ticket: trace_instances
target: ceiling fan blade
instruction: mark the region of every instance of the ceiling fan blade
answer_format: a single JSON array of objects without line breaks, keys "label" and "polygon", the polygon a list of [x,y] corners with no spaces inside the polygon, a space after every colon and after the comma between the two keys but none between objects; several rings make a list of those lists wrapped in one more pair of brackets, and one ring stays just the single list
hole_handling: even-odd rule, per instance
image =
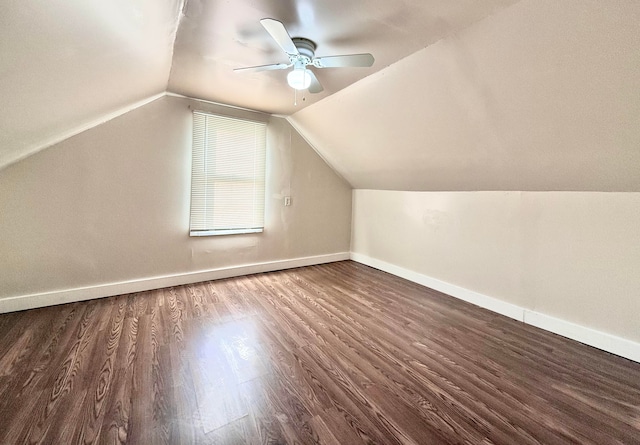
[{"label": "ceiling fan blade", "polygon": [[357,54],[347,55],[331,56],[315,58],[313,62],[314,66],[321,68],[346,67],[368,67],[372,66],[375,60],[372,54],[367,53],[365,54]]},{"label": "ceiling fan blade", "polygon": [[275,19],[265,18],[260,21],[263,26],[280,47],[289,55],[297,55],[299,54],[298,50],[292,40],[283,24]]},{"label": "ceiling fan blade", "polygon": [[311,83],[308,89],[309,93],[319,93],[323,91],[324,89],[318,80],[313,71],[309,70],[307,70],[309,73],[311,77]]},{"label": "ceiling fan blade", "polygon": [[232,71],[236,72],[253,71],[255,72],[271,70],[279,70],[286,69],[292,65],[290,64],[281,63],[277,64],[274,64],[258,66],[249,67],[237,68]]}]

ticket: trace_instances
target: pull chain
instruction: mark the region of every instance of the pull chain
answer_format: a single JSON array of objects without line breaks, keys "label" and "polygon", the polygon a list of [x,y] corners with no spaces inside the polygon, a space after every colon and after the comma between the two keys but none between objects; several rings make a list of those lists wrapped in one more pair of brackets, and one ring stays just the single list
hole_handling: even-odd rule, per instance
[{"label": "pull chain", "polygon": [[[297,89],[294,89],[294,106],[297,106]],[[302,100],[303,102],[306,101],[306,96],[305,94],[306,90],[303,90],[302,95]]]}]

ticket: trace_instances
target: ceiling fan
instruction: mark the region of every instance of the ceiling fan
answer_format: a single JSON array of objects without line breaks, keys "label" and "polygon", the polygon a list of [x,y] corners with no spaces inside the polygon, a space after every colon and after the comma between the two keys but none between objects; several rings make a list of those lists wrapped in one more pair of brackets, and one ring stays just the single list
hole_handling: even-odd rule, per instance
[{"label": "ceiling fan", "polygon": [[292,71],[287,74],[287,83],[296,90],[307,90],[311,93],[320,93],[324,89],[313,72],[306,67],[311,66],[318,68],[363,67],[371,67],[374,62],[374,58],[370,53],[331,56],[323,57],[315,57],[316,44],[311,40],[301,37],[291,38],[285,27],[280,21],[266,17],[260,21],[263,26],[289,58],[289,63],[281,63],[234,69],[235,72],[252,71],[281,70],[293,67]]}]

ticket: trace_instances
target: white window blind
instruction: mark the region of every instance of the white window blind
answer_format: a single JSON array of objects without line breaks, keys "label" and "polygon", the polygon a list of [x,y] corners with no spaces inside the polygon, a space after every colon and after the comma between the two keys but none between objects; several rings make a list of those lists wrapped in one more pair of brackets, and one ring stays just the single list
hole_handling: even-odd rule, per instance
[{"label": "white window blind", "polygon": [[262,232],[264,224],[266,128],[266,124],[262,123],[209,114],[195,111],[193,115],[193,146],[191,200],[190,236],[199,236]]}]

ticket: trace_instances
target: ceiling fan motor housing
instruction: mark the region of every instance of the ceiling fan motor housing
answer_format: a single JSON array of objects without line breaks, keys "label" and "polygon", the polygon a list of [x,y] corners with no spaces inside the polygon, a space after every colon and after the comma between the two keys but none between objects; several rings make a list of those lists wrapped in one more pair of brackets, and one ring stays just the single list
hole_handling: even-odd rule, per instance
[{"label": "ceiling fan motor housing", "polygon": [[293,42],[299,53],[298,55],[291,55],[289,56],[291,63],[296,64],[296,62],[301,63],[305,66],[313,64],[313,60],[315,53],[316,48],[316,44],[312,41],[305,38],[297,37],[292,39]]},{"label": "ceiling fan motor housing", "polygon": [[278,63],[266,65],[234,69],[234,71],[258,71],[281,70],[293,68],[287,75],[287,80],[290,86],[296,89],[308,89],[310,93],[322,93],[323,88],[312,70],[306,68],[310,65],[316,68],[371,67],[375,58],[370,54],[350,54],[315,58],[316,43],[306,38],[298,37],[292,39],[282,22],[269,18],[265,18],[259,21],[268,33],[282,50],[288,55],[290,63]]}]

